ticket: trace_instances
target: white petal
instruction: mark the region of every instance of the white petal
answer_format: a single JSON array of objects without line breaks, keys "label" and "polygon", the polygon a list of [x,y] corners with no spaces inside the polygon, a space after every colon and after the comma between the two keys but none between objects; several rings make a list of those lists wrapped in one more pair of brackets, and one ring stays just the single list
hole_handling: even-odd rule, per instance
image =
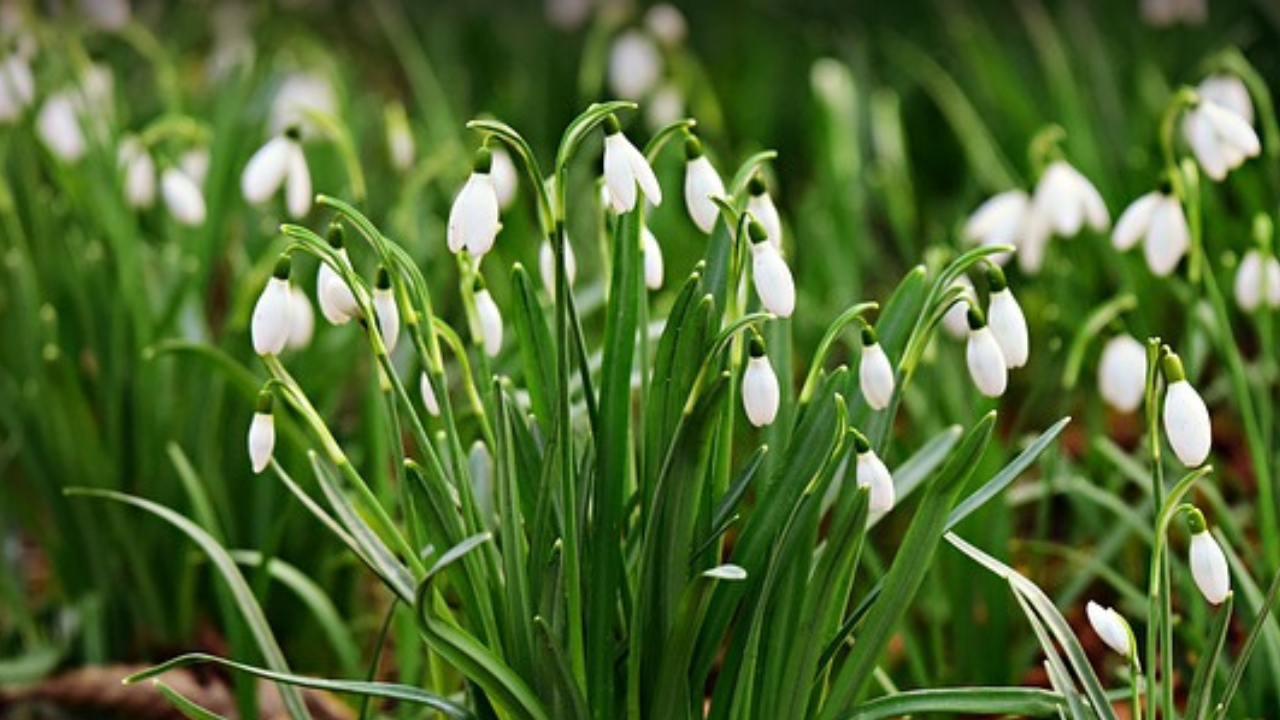
[{"label": "white petal", "polygon": [[973,301],[974,296],[972,283],[966,275],[960,275],[953,284],[953,287],[959,287],[963,289],[964,293],[961,300],[951,305],[943,317],[943,327],[950,336],[958,340],[966,338],[969,330],[967,322],[967,314],[968,304],[965,300]]},{"label": "white petal", "polygon": [[1059,160],[1054,162],[1046,169],[1037,186],[1034,198],[1034,211],[1047,221],[1050,228],[1053,232],[1065,237],[1073,236],[1078,233],[1085,219],[1085,209],[1077,193],[1077,187],[1074,170],[1064,161]]},{"label": "white petal", "polygon": [[606,136],[604,143],[603,172],[612,207],[616,213],[630,212],[635,206],[636,198],[636,179],[626,150],[630,146],[623,134],[619,132]]},{"label": "white petal", "polygon": [[1166,392],[1163,416],[1165,432],[1177,458],[1188,468],[1198,467],[1204,463],[1210,451],[1212,437],[1210,416],[1204,401],[1194,388],[1185,379],[1170,384]]},{"label": "white petal", "polygon": [[753,262],[753,280],[758,297],[765,309],[779,317],[790,317],[794,310],[795,302],[795,290],[794,283],[789,267],[772,244],[766,241],[762,241],[752,246]]},{"label": "white petal", "polygon": [[498,198],[490,174],[473,172],[453,203],[448,222],[447,240],[449,249],[455,254],[465,248],[473,255],[479,257],[491,249],[500,227]]},{"label": "white petal", "polygon": [[1146,349],[1142,344],[1129,335],[1118,335],[1107,342],[1100,356],[1098,375],[1099,391],[1103,399],[1116,410],[1125,413],[1130,413],[1136,410],[1144,399],[1146,374]]},{"label": "white petal", "polygon": [[197,147],[184,152],[179,158],[178,167],[198,185],[202,187],[207,176],[210,160],[210,154],[207,147]]},{"label": "white petal", "polygon": [[1097,189],[1085,176],[1072,168],[1075,180],[1075,193],[1084,210],[1085,217],[1090,228],[1097,232],[1105,231],[1109,224],[1110,217],[1104,201]]},{"label": "white petal", "polygon": [[1197,159],[1207,175],[1216,182],[1224,179],[1229,168],[1221,149],[1221,141],[1200,107],[1187,112],[1183,122],[1183,132]]},{"label": "white petal", "polygon": [[189,227],[199,226],[204,223],[206,216],[206,207],[203,195],[199,187],[184,173],[173,166],[163,172],[161,179],[161,193],[170,212],[179,223]]},{"label": "white petal", "polygon": [[504,209],[510,206],[515,197],[518,186],[518,177],[516,168],[510,155],[502,146],[492,148],[491,153],[492,164],[490,174],[499,206]]},{"label": "white petal", "polygon": [[767,357],[750,357],[742,378],[742,399],[745,412],[753,426],[760,427],[771,424],[776,417],[779,405],[780,392],[777,378]]},{"label": "white petal", "polygon": [[420,390],[424,405],[429,414],[435,417],[439,417],[440,411],[439,404],[428,374],[425,372],[421,374],[420,383]]},{"label": "white petal", "polygon": [[154,160],[148,151],[135,140],[131,138],[121,146],[120,153],[125,168],[125,197],[130,206],[136,208],[144,208],[153,205],[156,193],[156,172]]},{"label": "white petal", "polygon": [[87,150],[87,143],[79,119],[75,102],[70,94],[64,92],[51,95],[43,104],[37,118],[37,129],[41,139],[48,149],[62,160],[71,163],[81,159]]},{"label": "white petal", "polygon": [[500,352],[503,339],[503,327],[501,314],[488,289],[477,291],[475,297],[476,310],[480,324],[484,349],[487,355],[494,358]]},{"label": "white petal", "polygon": [[628,100],[641,100],[662,76],[662,57],[658,49],[648,36],[637,30],[629,30],[619,35],[614,41],[609,53],[608,72],[609,86],[618,98]]},{"label": "white petal", "polygon": [[1140,197],[1129,205],[1121,215],[1112,234],[1112,243],[1116,250],[1123,252],[1135,246],[1149,230],[1152,213],[1165,196],[1161,192],[1153,191]]},{"label": "white petal", "polygon": [[314,312],[307,296],[302,289],[290,284],[290,328],[286,346],[292,349],[298,349],[306,347],[311,341],[314,331]]},{"label": "white petal", "polygon": [[1190,247],[1190,231],[1180,203],[1174,196],[1166,196],[1160,202],[1152,214],[1150,227],[1144,243],[1144,255],[1151,272],[1158,277],[1169,276]]},{"label": "white petal", "polygon": [[252,466],[254,473],[260,473],[264,471],[272,457],[276,436],[273,415],[268,413],[255,413],[249,430],[247,444]]},{"label": "white petal", "polygon": [[1096,633],[1114,651],[1126,658],[1130,657],[1132,650],[1130,632],[1127,625],[1115,610],[1111,608],[1104,608],[1091,600],[1086,607],[1089,620]]},{"label": "white petal", "polygon": [[1194,580],[1207,601],[1215,605],[1222,604],[1230,590],[1230,572],[1224,552],[1210,533],[1206,530],[1192,536],[1189,551],[1189,562]]},{"label": "white petal", "polygon": [[662,192],[656,176],[644,155],[628,141],[626,141],[627,155],[630,166],[635,179],[650,205],[655,207],[661,205],[662,199]]},{"label": "white petal", "polygon": [[241,189],[245,200],[253,204],[259,204],[271,197],[282,185],[289,171],[290,159],[295,145],[294,141],[283,135],[277,135],[254,153],[241,175]]},{"label": "white petal", "polygon": [[[540,247],[539,256],[539,271],[544,288],[549,295],[554,298],[556,285],[555,280],[555,258],[554,249],[549,240],[544,239]],[[565,268],[568,284],[572,286],[576,278],[576,259],[571,243],[566,240],[565,247]]]},{"label": "white petal", "polygon": [[1027,215],[1021,240],[1018,244],[1018,259],[1020,268],[1029,275],[1037,274],[1042,266],[1052,231],[1049,225],[1049,219],[1033,208]]},{"label": "white petal", "polygon": [[971,377],[980,392],[987,397],[999,397],[1005,391],[1007,384],[1007,368],[1003,353],[989,327],[985,326],[970,332],[966,354],[966,358]]},{"label": "white petal", "polygon": [[1211,101],[1204,101],[1199,108],[1216,133],[1226,142],[1238,149],[1247,157],[1256,156],[1260,151],[1260,143],[1257,133],[1245,119]]},{"label": "white petal", "polygon": [[644,281],[647,288],[651,290],[656,290],[662,287],[664,279],[664,262],[661,248],[652,232],[646,227],[642,228],[641,238],[644,267]]},{"label": "white petal", "polygon": [[861,391],[869,406],[876,410],[883,410],[889,406],[895,383],[894,372],[886,354],[878,342],[871,345],[863,345],[859,367],[859,377]]},{"label": "white petal", "polygon": [[1239,116],[1252,126],[1254,122],[1254,112],[1249,93],[1242,80],[1232,75],[1214,75],[1203,80],[1197,88],[1197,93],[1202,97]]},{"label": "white petal", "polygon": [[720,177],[705,155],[701,155],[687,163],[684,189],[686,206],[691,217],[697,227],[703,232],[710,234],[720,213],[719,208],[711,197],[725,195],[725,188]]},{"label": "white petal", "polygon": [[10,122],[17,119],[34,97],[34,77],[27,60],[18,53],[14,53],[0,62],[0,122]]},{"label": "white petal", "polygon": [[1029,196],[1021,190],[1011,190],[996,195],[983,202],[972,214],[966,222],[963,231],[964,238],[982,245],[1016,244],[1018,232],[1023,225],[1031,202]]},{"label": "white petal", "polygon": [[1266,283],[1265,292],[1268,304],[1272,309],[1280,308],[1280,260],[1274,257],[1268,257],[1265,266],[1265,279]]},{"label": "white petal", "polygon": [[400,317],[398,308],[391,288],[375,288],[373,302],[380,332],[388,353],[393,352],[397,344],[400,331]]},{"label": "white petal", "polygon": [[[351,290],[338,272],[331,268],[327,263],[321,262],[316,283],[318,299],[322,313],[329,322],[335,325],[345,324],[360,314],[359,306]],[[342,264],[349,267],[350,263],[345,249],[339,251]]]},{"label": "white petal", "polygon": [[256,353],[262,356],[281,354],[290,336],[291,303],[289,285],[285,279],[271,277],[255,305],[251,320],[251,330],[252,342]]},{"label": "white petal", "polygon": [[896,500],[896,493],[891,474],[883,462],[872,450],[856,455],[856,476],[859,487],[866,487],[870,489],[869,506],[869,514],[874,515],[882,515],[892,509]]},{"label": "white petal", "polygon": [[1006,289],[991,294],[988,312],[988,324],[1005,358],[1007,367],[1011,369],[1023,367],[1028,360],[1029,350],[1028,328],[1023,311],[1010,290]]},{"label": "white petal", "polygon": [[291,217],[298,219],[304,217],[310,210],[312,199],[312,185],[305,155],[301,147],[295,143],[289,156],[286,192],[286,201],[287,209]]},{"label": "white petal", "polygon": [[780,253],[782,249],[782,227],[780,217],[775,204],[770,195],[766,192],[759,195],[753,195],[748,198],[747,211],[765,228],[766,236]]},{"label": "white petal", "polygon": [[682,12],[671,4],[662,3],[652,6],[646,13],[644,19],[645,25],[655,38],[670,45],[677,45],[683,42],[687,34],[687,23]]}]

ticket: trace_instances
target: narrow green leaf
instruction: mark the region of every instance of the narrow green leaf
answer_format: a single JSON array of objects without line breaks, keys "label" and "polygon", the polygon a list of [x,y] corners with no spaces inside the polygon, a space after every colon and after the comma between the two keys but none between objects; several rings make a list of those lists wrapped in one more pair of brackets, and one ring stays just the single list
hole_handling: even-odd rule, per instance
[{"label": "narrow green leaf", "polygon": [[1043,689],[1006,687],[966,687],[962,688],[942,688],[907,691],[869,701],[848,715],[843,716],[840,720],[880,720],[929,713],[953,714],[1006,715],[1020,717],[1041,717],[1053,715],[1064,707],[1064,699],[1060,694]]},{"label": "narrow green leaf", "polygon": [[538,300],[532,280],[527,271],[519,262],[512,267],[512,320],[518,340],[518,349],[524,373],[525,386],[529,393],[534,415],[544,427],[550,427],[553,417],[551,398],[556,389],[554,357],[555,351],[545,319],[546,314]]},{"label": "narrow green leaf", "polygon": [[152,681],[153,686],[185,717],[191,720],[227,720],[227,719],[200,706],[184,696],[176,690],[162,681],[157,679]]}]

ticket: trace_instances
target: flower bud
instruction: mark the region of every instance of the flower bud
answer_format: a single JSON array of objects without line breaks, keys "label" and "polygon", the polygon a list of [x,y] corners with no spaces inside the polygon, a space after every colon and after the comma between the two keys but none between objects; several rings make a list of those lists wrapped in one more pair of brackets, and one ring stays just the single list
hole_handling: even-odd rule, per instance
[{"label": "flower bud", "polygon": [[756,427],[771,425],[776,418],[780,400],[779,383],[769,360],[765,353],[763,341],[757,336],[752,338],[747,366],[743,374],[741,391],[744,410],[751,424]]},{"label": "flower bud", "polygon": [[202,191],[189,176],[176,167],[170,167],[164,170],[161,179],[161,193],[170,212],[174,219],[184,226],[193,227],[202,225],[206,218],[206,206]]},{"label": "flower bud", "polygon": [[1210,416],[1204,401],[1198,393],[1186,380],[1180,359],[1165,347],[1161,363],[1167,385],[1164,403],[1163,418],[1165,433],[1178,459],[1188,468],[1194,468],[1204,464],[1211,448],[1212,433]]},{"label": "flower bud", "polygon": [[689,136],[685,141],[687,161],[684,190],[687,209],[696,226],[703,232],[708,234],[712,231],[719,216],[719,208],[711,198],[725,195],[725,187],[720,177],[703,152],[700,141],[695,136]]},{"label": "flower bud", "polygon": [[309,345],[314,333],[314,313],[309,299],[304,291],[295,285],[290,284],[290,325],[289,334],[286,346],[291,349],[301,349]]},{"label": "flower bud", "polygon": [[[322,261],[317,274],[316,288],[318,300],[322,314],[333,325],[343,325],[359,315],[359,306],[351,290],[340,274],[326,262]],[[330,224],[327,236],[328,244],[338,254],[340,263],[350,268],[350,262],[344,246],[344,234],[343,227],[338,221]]]},{"label": "flower bud", "polygon": [[385,268],[379,268],[376,279],[373,297],[373,304],[377,318],[378,326],[381,337],[388,353],[393,352],[397,344],[400,331],[400,316],[391,285],[389,273]]},{"label": "flower bud", "polygon": [[763,226],[752,219],[748,225],[753,263],[752,270],[753,282],[759,298],[765,309],[780,317],[790,317],[794,310],[795,302],[795,288],[792,276],[788,266],[775,247],[767,240]]},{"label": "flower bud", "polygon": [[501,349],[503,338],[503,327],[501,314],[489,291],[482,286],[477,286],[474,295],[475,305],[481,331],[481,337],[484,349],[487,355],[491,357],[497,356]]},{"label": "flower bud", "polygon": [[643,154],[622,133],[617,119],[611,115],[604,120],[605,143],[603,164],[605,183],[613,210],[619,214],[635,209],[637,185],[650,203],[655,206],[661,205],[662,195],[657,179]]},{"label": "flower bud", "polygon": [[862,350],[859,367],[859,376],[861,391],[869,406],[876,410],[883,410],[889,406],[895,386],[894,372],[886,354],[879,343],[874,329],[868,326],[862,329]]},{"label": "flower bud", "polygon": [[896,501],[896,492],[892,477],[887,467],[871,448],[870,444],[860,432],[854,435],[856,454],[856,479],[859,487],[870,488],[869,513],[873,516],[883,515],[893,509]]},{"label": "flower bud", "polygon": [[1106,403],[1119,412],[1132,413],[1137,409],[1143,400],[1145,392],[1146,364],[1146,348],[1131,336],[1122,334],[1110,339],[1104,347],[1099,361],[1098,376],[1099,392]]},{"label": "flower bud", "polygon": [[1094,630],[1109,648],[1126,658],[1131,658],[1133,653],[1133,638],[1131,630],[1124,618],[1111,607],[1103,607],[1093,601],[1089,601],[1086,607],[1088,618]]},{"label": "flower bud", "polygon": [[276,437],[272,407],[273,395],[268,391],[264,390],[259,394],[256,411],[250,425],[247,444],[252,467],[255,474],[260,474],[270,462],[273,453]]},{"label": "flower bud", "polygon": [[499,215],[499,202],[490,172],[492,165],[492,153],[485,147],[481,147],[477,152],[472,174],[455,199],[448,219],[447,242],[451,252],[457,253],[465,249],[478,259],[491,249],[501,226]]},{"label": "flower bud", "polygon": [[641,235],[644,270],[644,278],[645,286],[650,290],[656,290],[662,287],[664,280],[664,262],[661,248],[652,232],[646,226],[642,228]]},{"label": "flower bud", "polygon": [[1025,317],[1019,304],[1008,287],[1003,271],[995,265],[990,265],[987,271],[990,293],[988,312],[988,324],[1004,356],[1007,368],[1012,369],[1023,367],[1027,362],[1029,351],[1028,329]]},{"label": "flower bud", "polygon": [[251,321],[251,332],[253,345],[256,353],[262,356],[277,355],[283,351],[289,338],[291,322],[291,299],[288,279],[290,270],[290,259],[286,254],[279,259],[272,277],[255,305]]},{"label": "flower bud", "polygon": [[426,372],[422,372],[420,379],[420,390],[424,406],[427,411],[431,416],[436,417],[440,416],[440,407],[433,387],[429,376]]},{"label": "flower bud", "polygon": [[966,352],[967,363],[972,380],[983,395],[994,398],[1002,395],[1007,385],[1007,366],[1003,351],[981,313],[975,308],[971,306],[968,310],[969,337]]},{"label": "flower bud", "polygon": [[1208,531],[1203,516],[1200,511],[1193,508],[1188,515],[1192,533],[1189,551],[1189,563],[1196,585],[1208,602],[1214,605],[1220,605],[1230,592],[1230,571],[1224,552],[1216,540]]},{"label": "flower bud", "polygon": [[782,252],[782,226],[779,214],[775,204],[768,192],[765,182],[761,175],[757,172],[748,183],[749,196],[746,209],[763,227],[768,238],[778,251]]}]

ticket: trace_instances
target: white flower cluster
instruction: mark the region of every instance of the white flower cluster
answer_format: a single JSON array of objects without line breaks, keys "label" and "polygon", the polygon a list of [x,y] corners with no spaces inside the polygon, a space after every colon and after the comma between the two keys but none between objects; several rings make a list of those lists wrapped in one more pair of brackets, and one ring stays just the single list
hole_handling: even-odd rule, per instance
[{"label": "white flower cluster", "polygon": [[993,263],[987,269],[989,296],[987,314],[982,314],[972,297],[956,302],[967,305],[966,319],[969,331],[966,352],[967,364],[972,380],[982,394],[993,398],[1001,396],[1007,387],[1008,371],[1025,366],[1029,356],[1029,335],[1024,313],[1008,286],[1003,271]]}]

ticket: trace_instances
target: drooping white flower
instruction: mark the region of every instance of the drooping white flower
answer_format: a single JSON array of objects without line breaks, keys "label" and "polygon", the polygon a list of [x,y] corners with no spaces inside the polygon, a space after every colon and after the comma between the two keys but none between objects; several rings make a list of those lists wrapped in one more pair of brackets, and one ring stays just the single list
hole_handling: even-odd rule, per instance
[{"label": "drooping white flower", "polygon": [[1029,344],[1027,323],[1023,312],[1018,302],[1008,287],[1003,271],[995,265],[989,265],[987,273],[990,293],[987,317],[989,327],[1001,349],[1008,369],[1022,368],[1027,362],[1029,353]]},{"label": "drooping white flower", "polygon": [[[343,325],[360,314],[359,304],[350,288],[339,273],[326,262],[321,261],[318,271],[316,285],[317,297],[322,314],[333,325]],[[338,254],[341,264],[350,268],[350,262],[344,246],[344,230],[340,223],[335,222],[330,225],[327,235],[328,244]]]},{"label": "drooping white flower", "polygon": [[627,100],[638,100],[643,98],[654,86],[661,77],[663,68],[662,56],[652,39],[641,31],[632,29],[619,34],[614,40],[609,52],[608,69],[608,81],[613,94],[619,98]]},{"label": "drooping white flower", "polygon": [[392,165],[399,173],[406,173],[413,165],[416,152],[416,145],[410,125],[403,105],[398,102],[393,102],[387,106],[384,112],[384,121],[388,154]]},{"label": "drooping white flower", "polygon": [[312,72],[299,72],[287,76],[280,85],[273,99],[270,115],[270,128],[273,135],[283,133],[287,128],[298,127],[306,134],[311,134],[314,123],[308,115],[315,113],[331,116],[337,115],[337,99],[332,85],[326,76]]},{"label": "drooping white flower", "polygon": [[869,489],[869,515],[879,516],[891,511],[896,501],[896,491],[891,474],[886,465],[876,454],[865,437],[860,433],[856,433],[854,437],[856,456],[856,479],[858,486]]},{"label": "drooping white flower", "polygon": [[685,114],[685,102],[683,94],[678,86],[673,82],[664,82],[655,89],[644,105],[646,125],[655,132],[681,119]]},{"label": "drooping white flower", "polygon": [[206,218],[206,206],[203,194],[199,186],[179,168],[171,166],[164,170],[161,177],[161,194],[170,213],[178,223],[188,227],[202,226]]},{"label": "drooping white flower", "polygon": [[618,213],[629,212],[635,208],[637,196],[637,184],[647,200],[654,206],[660,205],[662,200],[661,189],[651,167],[645,157],[624,135],[616,118],[610,114],[604,121],[605,142],[603,164],[605,183],[613,210]]},{"label": "drooping white flower", "polygon": [[696,226],[704,233],[711,233],[720,214],[719,206],[710,198],[725,196],[725,187],[717,172],[703,152],[701,143],[696,137],[690,136],[685,141],[686,157],[686,168],[684,190],[686,206],[689,213]]},{"label": "drooping white flower", "polygon": [[17,120],[34,99],[35,83],[28,59],[20,52],[12,52],[0,61],[0,124],[7,124]]},{"label": "drooping white flower", "polygon": [[1189,517],[1192,534],[1189,550],[1189,563],[1195,583],[1207,601],[1214,605],[1220,605],[1230,592],[1230,571],[1224,552],[1216,540],[1209,532],[1202,514],[1197,509],[1191,509]]},{"label": "drooping white flower", "polygon": [[492,149],[492,158],[491,177],[500,208],[504,209],[509,208],[515,197],[518,187],[518,177],[517,170],[509,152],[500,145]]},{"label": "drooping white flower", "polygon": [[1089,180],[1065,160],[1060,159],[1051,163],[1040,177],[1031,201],[1030,215],[1021,230],[1023,238],[1019,246],[1019,261],[1022,268],[1029,273],[1037,273],[1043,263],[1044,253],[1049,239],[1055,235],[1065,238],[1075,237],[1086,224],[1098,233],[1104,231],[1109,223],[1109,213],[1101,196]]},{"label": "drooping white flower", "polygon": [[477,285],[474,295],[475,307],[480,327],[482,343],[486,354],[491,357],[496,357],[501,349],[503,338],[503,324],[501,314],[489,291],[481,285]]},{"label": "drooping white flower", "polygon": [[156,194],[156,172],[154,160],[148,151],[135,136],[128,136],[122,140],[117,156],[118,162],[124,173],[124,192],[126,202],[135,209],[150,207],[154,202]]},{"label": "drooping white flower", "polygon": [[1153,274],[1159,277],[1169,276],[1190,248],[1190,229],[1181,204],[1177,197],[1166,191],[1153,191],[1135,200],[1122,214],[1115,227],[1112,237],[1113,247],[1122,252],[1132,248],[1141,238],[1147,264]]},{"label": "drooping white flower", "polygon": [[1238,76],[1223,74],[1207,76],[1197,87],[1196,92],[1200,96],[1239,116],[1251,125],[1255,124],[1254,109],[1247,87]]},{"label": "drooping white flower", "polygon": [[255,352],[262,356],[279,355],[285,348],[291,333],[291,295],[289,281],[291,261],[287,256],[282,256],[276,265],[274,272],[255,305],[251,320],[251,337]]},{"label": "drooping white flower", "polygon": [[1182,364],[1177,355],[1167,351],[1161,361],[1161,365],[1167,385],[1164,401],[1163,422],[1166,435],[1178,459],[1188,468],[1195,468],[1204,464],[1211,448],[1212,436],[1210,415],[1202,398],[1186,379]]},{"label": "drooping white flower", "polygon": [[263,472],[271,460],[276,440],[274,417],[272,411],[273,397],[270,392],[265,390],[259,393],[256,410],[252,420],[248,434],[247,445],[253,471],[256,475]]},{"label": "drooping white flower", "polygon": [[1145,347],[1130,335],[1122,334],[1110,339],[1103,348],[1098,366],[1098,382],[1100,394],[1106,403],[1119,412],[1132,414],[1144,399],[1147,367],[1146,363],[1147,353]]},{"label": "drooping white flower", "polygon": [[1007,366],[1003,351],[980,311],[976,307],[970,306],[967,312],[967,321],[970,329],[966,352],[966,360],[971,377],[975,385],[983,395],[994,398],[1002,395],[1007,386]]},{"label": "drooping white flower", "polygon": [[748,222],[748,233],[751,244],[752,260],[752,278],[758,296],[765,309],[779,317],[790,317],[795,308],[795,290],[794,281],[789,268],[779,252],[767,238],[763,226],[754,219]]},{"label": "drooping white flower", "polygon": [[1185,114],[1183,121],[1183,133],[1195,156],[1207,175],[1215,181],[1222,181],[1230,171],[1238,167],[1251,157],[1258,155],[1261,148],[1257,133],[1245,118],[1215,102],[1202,96],[1197,104]]},{"label": "drooping white flower", "polygon": [[760,427],[772,424],[777,415],[780,399],[780,392],[778,380],[765,351],[764,344],[757,335],[752,338],[750,345],[750,356],[743,374],[741,392],[744,411],[753,426]]},{"label": "drooping white flower", "polygon": [[195,147],[186,151],[179,157],[178,165],[198,186],[203,186],[206,179],[210,162],[210,154],[207,147]]},{"label": "drooping white flower", "polygon": [[393,352],[397,344],[400,333],[400,315],[391,284],[390,276],[385,268],[380,267],[377,273],[373,298],[373,304],[381,337],[388,353]]},{"label": "drooping white flower", "polygon": [[478,259],[490,250],[501,227],[499,216],[499,203],[490,171],[492,166],[492,154],[485,146],[477,152],[472,174],[455,199],[448,220],[447,242],[451,252],[458,253],[465,249]]},{"label": "drooping white flower", "polygon": [[425,409],[432,416],[437,418],[440,414],[440,407],[432,384],[429,376],[426,372],[422,372],[420,378],[420,391]]},{"label": "drooping white flower", "polygon": [[961,275],[952,283],[952,287],[960,287],[963,292],[961,299],[950,306],[944,315],[942,323],[944,329],[952,338],[959,340],[967,338],[969,330],[967,318],[967,310],[969,306],[977,302],[972,281],[965,275]]},{"label": "drooping white flower", "polygon": [[[1018,246],[1024,239],[1022,235],[1027,225],[1031,208],[1031,198],[1026,192],[1016,189],[1000,193],[985,200],[968,218],[962,231],[963,237],[967,240],[980,246],[999,245]],[[987,257],[993,262],[1004,264],[1009,259],[1009,254],[1001,253]]]},{"label": "drooping white flower", "polygon": [[[548,239],[544,239],[539,249],[539,271],[544,288],[549,295],[554,298],[556,293],[555,272],[555,255],[553,246]],[[571,244],[566,236],[565,247],[565,268],[567,284],[571,287],[576,279],[576,257]]]},{"label": "drooping white flower", "polygon": [[88,147],[85,135],[80,123],[77,100],[72,93],[65,91],[51,94],[43,103],[37,117],[37,131],[43,143],[52,153],[65,162],[74,163],[84,156]]},{"label": "drooping white flower", "polygon": [[277,192],[283,184],[286,190],[286,204],[291,216],[297,218],[304,216],[310,210],[311,196],[311,184],[309,171],[300,141],[300,130],[296,127],[291,127],[282,134],[274,137],[256,151],[246,166],[241,178],[241,187],[244,198],[253,205],[263,203]]},{"label": "drooping white flower", "polygon": [[128,0],[80,0],[79,4],[82,16],[88,24],[98,29],[110,31],[120,31],[130,22],[131,10]]},{"label": "drooping white flower", "polygon": [[650,290],[656,290],[662,287],[664,280],[664,261],[661,248],[656,238],[646,225],[641,230],[641,236],[644,271],[644,284]]},{"label": "drooping white flower", "polygon": [[289,349],[301,349],[309,345],[314,333],[314,312],[306,293],[299,287],[290,283],[290,326],[288,338],[286,345]]},{"label": "drooping white flower", "polygon": [[1090,600],[1086,607],[1088,618],[1094,630],[1107,646],[1123,657],[1131,658],[1133,650],[1132,633],[1125,619],[1111,607],[1104,607]]},{"label": "drooping white flower", "polygon": [[309,212],[312,200],[312,185],[309,171],[304,152],[299,144],[290,156],[286,185],[286,207],[291,217],[297,219],[303,217]]},{"label": "drooping white flower", "polygon": [[1273,309],[1280,308],[1280,262],[1271,253],[1264,253],[1256,249],[1251,249],[1245,254],[1238,267],[1234,283],[1234,293],[1238,306],[1247,312],[1253,312],[1264,302]]},{"label": "drooping white flower", "polygon": [[779,213],[774,202],[768,192],[763,177],[757,172],[748,183],[748,196],[747,210],[763,227],[768,238],[778,251],[782,253],[782,226]]},{"label": "drooping white flower", "polygon": [[861,391],[869,406],[876,410],[883,410],[889,406],[895,386],[894,372],[887,355],[878,341],[875,331],[869,326],[865,326],[861,331],[862,348],[859,366],[859,379]]},{"label": "drooping white flower", "polygon": [[644,19],[645,26],[654,37],[665,44],[674,46],[682,43],[687,35],[687,23],[684,16],[679,9],[669,3],[661,3],[651,7],[646,13]]}]

